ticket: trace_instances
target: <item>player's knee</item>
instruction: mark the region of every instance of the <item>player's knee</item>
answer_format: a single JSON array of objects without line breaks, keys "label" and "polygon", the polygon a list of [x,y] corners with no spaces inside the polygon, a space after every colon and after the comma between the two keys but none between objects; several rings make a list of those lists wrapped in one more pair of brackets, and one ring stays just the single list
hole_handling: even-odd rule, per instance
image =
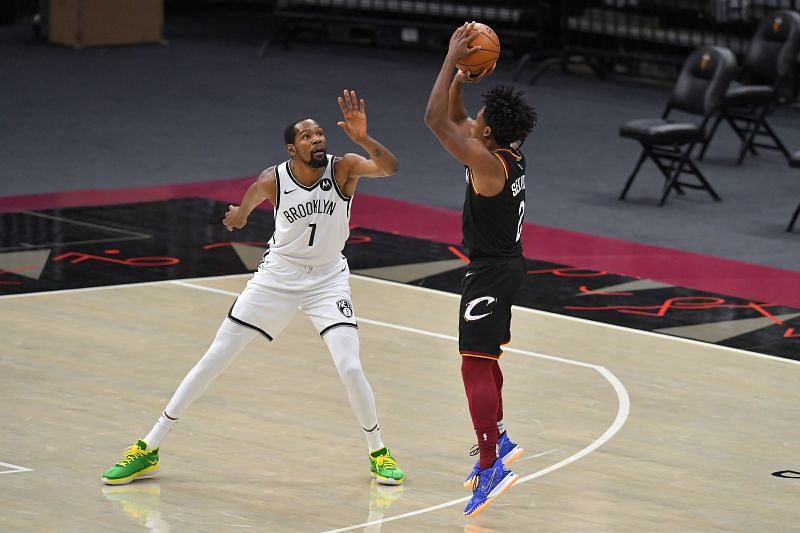
[{"label": "player's knee", "polygon": [[346,382],[363,379],[363,370],[361,366],[359,355],[359,344],[357,332],[354,328],[346,327],[341,327],[329,331],[323,336],[342,380]]}]

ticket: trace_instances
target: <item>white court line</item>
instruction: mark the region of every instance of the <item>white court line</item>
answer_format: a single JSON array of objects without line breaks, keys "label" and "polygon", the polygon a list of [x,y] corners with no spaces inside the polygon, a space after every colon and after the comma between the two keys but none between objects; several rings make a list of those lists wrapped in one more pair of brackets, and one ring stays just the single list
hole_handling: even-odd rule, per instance
[{"label": "white court line", "polygon": [[0,475],[5,474],[24,472],[33,471],[33,469],[28,468],[8,463],[0,462],[0,466],[8,468],[9,470],[0,471]]},{"label": "white court line", "polygon": [[[552,312],[522,307],[514,305],[514,311],[559,318],[570,321],[617,330],[629,333],[698,346],[711,347],[728,352],[755,357],[775,362],[800,365],[800,361],[787,358],[754,352],[727,346],[633,328]],[[247,276],[252,276],[252,273],[188,278],[181,280],[170,280],[110,285],[95,287],[79,288],[16,294],[0,295],[0,301],[6,299],[30,297],[94,291],[123,288],[133,288],[145,286],[154,286],[166,284],[175,284],[182,282],[237,278]],[[364,281],[400,286],[410,289],[441,294],[459,299],[461,295],[445,291],[374,278],[351,273],[351,276]]]},{"label": "white court line", "polygon": [[114,232],[144,239],[145,238],[151,238],[152,236],[148,234],[118,228],[110,226],[70,219],[63,217],[48,215],[42,213],[30,211],[22,211],[22,213],[32,216],[42,218],[64,222],[75,225],[77,225]]},{"label": "white court line", "polygon": [[[601,366],[509,347],[505,347],[504,351],[581,367],[592,369],[600,373],[612,386],[617,396],[618,402],[618,411],[613,422],[604,433],[590,444],[574,454],[548,467],[528,475],[519,478],[516,484],[518,485],[547,474],[572,463],[587,455],[600,447],[612,438],[623,426],[630,412],[630,399],[624,386],[614,374]],[[466,502],[472,497],[467,496],[429,507],[390,517],[327,531],[324,533],[337,533],[385,523],[415,516]],[[365,318],[358,316],[357,321],[378,326],[431,337],[457,342],[457,337],[405,326]],[[212,288],[185,282],[175,282],[182,286],[235,297],[240,293]],[[403,284],[398,284],[399,288],[408,286]]]}]

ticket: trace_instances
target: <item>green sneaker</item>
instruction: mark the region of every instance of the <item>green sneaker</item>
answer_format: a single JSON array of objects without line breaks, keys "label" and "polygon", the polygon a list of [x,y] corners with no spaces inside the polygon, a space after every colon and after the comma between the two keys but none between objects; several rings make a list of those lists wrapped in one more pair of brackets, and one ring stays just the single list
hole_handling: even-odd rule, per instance
[{"label": "green sneaker", "polygon": [[153,477],[159,471],[160,463],[158,449],[149,451],[145,442],[139,439],[137,442],[127,448],[124,453],[124,458],[106,471],[103,475],[102,479],[105,484],[112,485],[120,485],[127,484],[137,479]]},{"label": "green sneaker", "polygon": [[399,467],[396,460],[391,454],[388,448],[386,447],[369,453],[371,468],[371,475],[376,478],[377,483],[384,485],[399,485],[403,483],[404,477],[404,473]]}]

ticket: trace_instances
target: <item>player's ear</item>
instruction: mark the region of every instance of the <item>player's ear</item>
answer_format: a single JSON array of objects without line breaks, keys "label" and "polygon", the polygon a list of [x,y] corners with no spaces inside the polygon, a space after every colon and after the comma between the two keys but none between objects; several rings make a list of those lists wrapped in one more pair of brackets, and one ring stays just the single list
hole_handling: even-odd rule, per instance
[{"label": "player's ear", "polygon": [[286,146],[288,154],[293,157],[296,153],[296,149],[294,145],[292,144],[287,144]]},{"label": "player's ear", "polygon": [[492,131],[491,127],[487,125],[486,127],[485,125],[482,131],[482,135],[486,138],[488,138],[492,136]]}]

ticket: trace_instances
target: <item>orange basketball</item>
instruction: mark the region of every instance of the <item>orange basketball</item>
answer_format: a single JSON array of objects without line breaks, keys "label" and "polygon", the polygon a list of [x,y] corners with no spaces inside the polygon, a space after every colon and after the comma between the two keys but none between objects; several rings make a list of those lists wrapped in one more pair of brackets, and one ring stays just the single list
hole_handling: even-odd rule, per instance
[{"label": "orange basketball", "polygon": [[476,36],[469,42],[469,47],[474,47],[479,46],[483,49],[474,51],[466,56],[456,65],[459,70],[468,71],[475,75],[479,74],[484,70],[491,68],[497,62],[500,52],[500,43],[499,38],[492,28],[485,24],[481,23],[475,23],[474,27],[478,32]]}]

